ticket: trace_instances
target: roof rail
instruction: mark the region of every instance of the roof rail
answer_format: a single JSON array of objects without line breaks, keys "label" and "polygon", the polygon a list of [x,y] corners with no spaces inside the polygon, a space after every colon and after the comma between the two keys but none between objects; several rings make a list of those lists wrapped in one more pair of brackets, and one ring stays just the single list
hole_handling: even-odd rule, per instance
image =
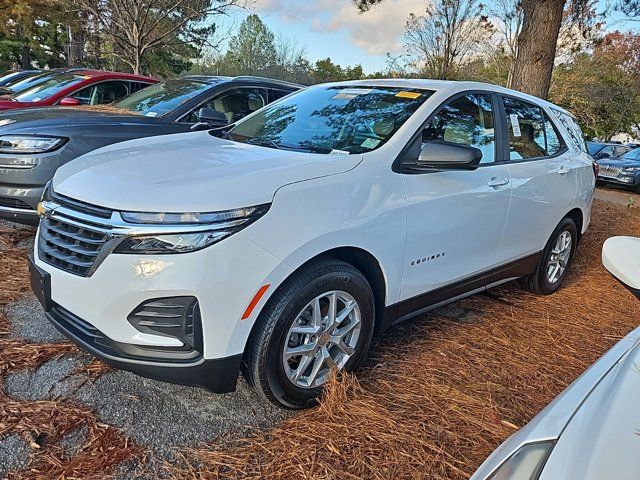
[{"label": "roof rail", "polygon": [[299,88],[305,86],[296,83],[278,79],[268,77],[247,75],[242,75],[234,78],[234,80],[259,81],[261,80],[279,84],[285,86],[290,86]]}]

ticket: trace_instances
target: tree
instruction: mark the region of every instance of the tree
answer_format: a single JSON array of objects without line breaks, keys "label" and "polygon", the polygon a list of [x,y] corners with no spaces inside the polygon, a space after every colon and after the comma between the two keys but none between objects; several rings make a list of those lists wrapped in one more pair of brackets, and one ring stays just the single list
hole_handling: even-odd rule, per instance
[{"label": "tree", "polygon": [[460,66],[490,32],[490,26],[487,19],[483,13],[483,5],[477,0],[434,0],[426,3],[424,16],[410,15],[406,25],[405,34],[406,45],[410,53],[416,55],[423,66],[424,73],[428,76],[440,79],[447,79],[454,78]]},{"label": "tree", "polygon": [[632,133],[632,129],[640,123],[640,81],[638,75],[637,52],[635,61],[629,54],[629,49],[635,49],[640,41],[640,36],[631,34],[625,36],[617,32],[608,35],[599,47],[592,53],[581,53],[573,62],[560,65],[556,69],[550,94],[552,100],[573,112],[579,120],[587,135],[608,141],[617,133]]},{"label": "tree", "polygon": [[[517,55],[511,83],[511,87],[546,99],[550,86],[559,34],[567,1],[574,21],[585,26],[591,18],[593,10],[588,7],[593,3],[589,0],[521,0],[520,5],[522,12],[522,28],[517,39]],[[618,10],[629,16],[640,14],[640,2],[636,0],[615,0],[610,3],[610,8]],[[352,0],[356,7],[365,12],[385,0]]]},{"label": "tree", "polygon": [[63,15],[60,3],[56,0],[0,0],[0,68],[8,68],[12,66],[19,66],[26,69],[31,68],[36,64],[40,66],[48,65],[49,58],[56,67],[59,62],[60,56],[64,54],[60,35],[59,22]]},{"label": "tree", "polygon": [[[101,35],[113,45],[112,54],[129,66],[134,73],[139,74],[149,69],[148,59],[150,52],[155,51],[157,56],[165,56],[185,49],[190,44],[197,51],[201,48],[211,34],[215,31],[216,26],[213,22],[203,26],[204,21],[214,15],[224,14],[231,7],[238,4],[240,0],[77,0],[75,4],[77,9],[88,13],[99,26]],[[156,53],[162,49],[162,54]]]},{"label": "tree", "polygon": [[224,59],[225,73],[232,75],[267,75],[270,70],[276,67],[277,60],[276,55],[275,36],[255,13],[247,17],[241,24],[237,34],[230,40],[227,52]]}]

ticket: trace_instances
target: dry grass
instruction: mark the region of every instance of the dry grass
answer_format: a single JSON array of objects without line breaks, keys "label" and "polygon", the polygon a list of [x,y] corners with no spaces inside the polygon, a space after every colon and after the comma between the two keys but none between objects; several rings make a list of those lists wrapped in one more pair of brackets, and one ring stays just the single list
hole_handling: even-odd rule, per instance
[{"label": "dry grass", "polygon": [[[32,450],[27,470],[9,473],[7,479],[104,479],[106,475],[124,461],[144,455],[144,450],[134,444],[116,428],[99,423],[91,410],[67,400],[35,401],[18,400],[8,397],[1,388],[3,378],[7,373],[22,370],[34,370],[47,361],[66,355],[79,353],[77,347],[68,342],[51,344],[47,343],[33,343],[7,337],[10,329],[2,313],[1,307],[10,302],[17,300],[29,290],[27,259],[29,248],[18,247],[20,241],[29,238],[35,232],[31,229],[19,230],[0,225],[0,437],[13,433],[21,435],[29,444]],[[85,440],[78,453],[70,456],[58,442],[67,434],[83,425],[86,429]],[[95,361],[83,368],[89,379],[94,378],[105,371],[105,367],[98,365]]]},{"label": "dry grass", "polygon": [[497,445],[536,414],[589,365],[637,324],[638,308],[633,297],[607,275],[600,263],[600,247],[607,237],[619,234],[640,235],[640,214],[635,210],[597,201],[592,227],[583,241],[565,287],[552,297],[533,296],[511,285],[457,303],[473,312],[474,322],[463,322],[435,314],[396,328],[376,343],[372,359],[359,375],[359,381],[351,376],[333,382],[320,406],[283,422],[279,427],[226,446],[206,445],[188,454],[180,468],[170,468],[173,478],[294,479],[458,479],[467,478]]}]

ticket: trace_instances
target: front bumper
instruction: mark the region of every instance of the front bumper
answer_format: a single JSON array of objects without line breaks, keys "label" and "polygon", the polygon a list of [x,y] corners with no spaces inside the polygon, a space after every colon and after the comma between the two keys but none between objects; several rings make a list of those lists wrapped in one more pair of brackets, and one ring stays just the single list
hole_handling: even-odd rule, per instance
[{"label": "front bumper", "polygon": [[598,180],[609,184],[613,184],[633,189],[640,187],[640,173],[630,174],[620,174],[613,176],[599,175]]},{"label": "front bumper", "polygon": [[75,158],[76,154],[66,144],[56,151],[30,155],[16,155],[0,154],[0,218],[36,226],[38,219],[35,209],[42,196],[45,186],[53,177],[57,169],[62,165]]},{"label": "front bumper", "polygon": [[[189,361],[170,361],[154,358],[154,350],[113,341],[93,326],[56,304],[46,313],[46,317],[60,332],[83,349],[111,366],[149,378],[172,383],[201,387],[215,393],[226,393],[234,391],[239,373],[242,358],[241,354],[222,358],[205,360],[202,356]],[[159,351],[158,354],[166,354],[166,351]]]}]

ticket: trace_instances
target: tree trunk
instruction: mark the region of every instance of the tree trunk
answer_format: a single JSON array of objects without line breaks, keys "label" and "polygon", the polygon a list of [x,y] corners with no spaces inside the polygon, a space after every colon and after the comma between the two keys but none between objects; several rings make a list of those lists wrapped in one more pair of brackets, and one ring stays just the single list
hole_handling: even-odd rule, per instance
[{"label": "tree trunk", "polygon": [[21,51],[21,68],[27,70],[25,69],[30,69],[32,68],[31,61],[31,51],[29,46],[25,44],[22,48]]},{"label": "tree trunk", "polygon": [[80,27],[76,29],[69,27],[69,52],[67,60],[67,66],[72,67],[78,67],[83,65],[86,41],[86,37],[84,28]]},{"label": "tree trunk", "polygon": [[542,98],[547,98],[550,86],[556,52],[557,42],[562,20],[564,7],[566,0],[522,0],[522,6],[524,14],[523,26],[517,41],[517,53],[514,71],[509,87]]}]

